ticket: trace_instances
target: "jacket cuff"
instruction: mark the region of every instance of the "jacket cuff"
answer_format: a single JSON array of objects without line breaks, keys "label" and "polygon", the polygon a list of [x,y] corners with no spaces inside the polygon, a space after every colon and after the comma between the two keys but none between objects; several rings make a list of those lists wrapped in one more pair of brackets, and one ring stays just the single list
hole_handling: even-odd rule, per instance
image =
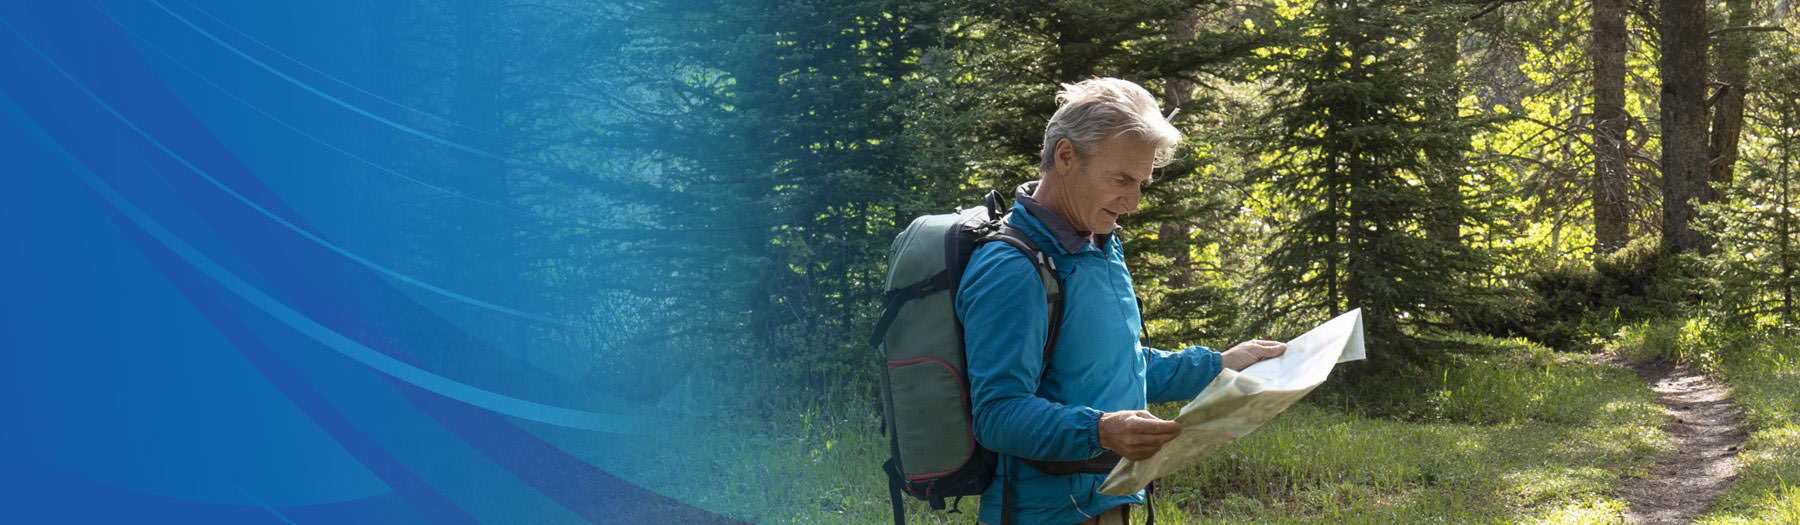
[{"label": "jacket cuff", "polygon": [[1099,443],[1098,422],[1103,412],[1090,407],[1081,407],[1082,411],[1076,418],[1084,430],[1083,435],[1087,436],[1086,444],[1090,451],[1087,457],[1096,457],[1104,452]]},{"label": "jacket cuff", "polygon": [[[1217,375],[1218,371],[1223,370],[1222,352],[1203,346],[1196,347],[1200,350],[1201,359],[1205,367],[1214,371],[1213,375]],[[1210,383],[1211,378],[1206,382]]]}]

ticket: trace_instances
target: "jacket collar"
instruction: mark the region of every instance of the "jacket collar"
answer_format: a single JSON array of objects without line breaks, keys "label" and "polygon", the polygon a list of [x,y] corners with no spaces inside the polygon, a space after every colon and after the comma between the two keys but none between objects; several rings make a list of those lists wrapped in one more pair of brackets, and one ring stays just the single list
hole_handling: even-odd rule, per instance
[{"label": "jacket collar", "polygon": [[[1031,197],[1040,182],[1035,180],[1019,185],[1015,191],[1014,199],[1017,207],[1021,208],[1041,225],[1049,234],[1064,254],[1075,254],[1087,249],[1099,249],[1064,219]],[[1111,233],[1095,235],[1094,239],[1099,246],[1104,246],[1112,242],[1114,237]]]}]

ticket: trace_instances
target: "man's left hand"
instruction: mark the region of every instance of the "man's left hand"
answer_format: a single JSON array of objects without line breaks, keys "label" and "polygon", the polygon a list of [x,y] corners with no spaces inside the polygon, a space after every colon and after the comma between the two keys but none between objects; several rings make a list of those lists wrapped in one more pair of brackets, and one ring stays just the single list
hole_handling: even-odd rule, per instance
[{"label": "man's left hand", "polygon": [[1286,344],[1281,342],[1257,339],[1240,343],[1222,354],[1222,361],[1224,366],[1235,371],[1241,371],[1245,368],[1259,361],[1279,356],[1285,352]]}]

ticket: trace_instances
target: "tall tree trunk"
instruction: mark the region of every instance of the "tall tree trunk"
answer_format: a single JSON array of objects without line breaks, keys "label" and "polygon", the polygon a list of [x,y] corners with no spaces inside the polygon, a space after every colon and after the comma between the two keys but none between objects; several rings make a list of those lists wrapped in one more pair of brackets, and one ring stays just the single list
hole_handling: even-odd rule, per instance
[{"label": "tall tree trunk", "polygon": [[1660,109],[1662,136],[1663,239],[1668,248],[1677,253],[1692,250],[1705,250],[1708,242],[1702,234],[1691,227],[1696,205],[1709,198],[1706,182],[1709,176],[1708,115],[1705,98],[1708,66],[1708,42],[1705,0],[1662,0],[1660,11],[1662,54],[1659,64],[1662,79]]},{"label": "tall tree trunk", "polygon": [[1085,79],[1091,74],[1092,65],[1089,61],[1089,44],[1078,23],[1066,16],[1057,16],[1050,22],[1054,28],[1053,39],[1056,51],[1052,61],[1054,69],[1052,73],[1058,83],[1074,83]]},{"label": "tall tree trunk", "polygon": [[[1188,240],[1192,231],[1192,225],[1186,222],[1186,215],[1182,202],[1169,203],[1174,209],[1171,214],[1172,219],[1164,223],[1158,231],[1160,239],[1175,240],[1171,269],[1166,281],[1168,287],[1172,290],[1184,289],[1192,284],[1194,271],[1190,244]],[[1174,110],[1189,101],[1195,88],[1192,82],[1177,76],[1164,78],[1167,110]],[[1195,38],[1198,15],[1191,15],[1173,21],[1169,37],[1176,42],[1188,42]]]},{"label": "tall tree trunk", "polygon": [[[1165,78],[1166,99],[1171,110],[1191,100],[1193,91],[1195,87],[1192,82],[1176,75]],[[1199,15],[1190,15],[1171,22],[1170,39],[1177,42],[1190,42],[1196,37]]]},{"label": "tall tree trunk", "polygon": [[[1717,81],[1724,86],[1713,111],[1711,128],[1709,179],[1714,185],[1708,196],[1713,201],[1720,202],[1724,201],[1723,190],[1733,182],[1735,165],[1738,155],[1740,134],[1743,126],[1752,34],[1744,31],[1735,31],[1718,35],[1718,56]],[[1727,27],[1746,27],[1753,21],[1751,1],[1747,0],[1727,0],[1726,5],[1730,11]]]},{"label": "tall tree trunk", "polygon": [[1595,170],[1591,185],[1595,246],[1595,255],[1610,254],[1628,244],[1628,184],[1626,139],[1628,116],[1624,108],[1625,57],[1627,48],[1624,0],[1593,0],[1590,54],[1594,65],[1592,149],[1595,159]]}]

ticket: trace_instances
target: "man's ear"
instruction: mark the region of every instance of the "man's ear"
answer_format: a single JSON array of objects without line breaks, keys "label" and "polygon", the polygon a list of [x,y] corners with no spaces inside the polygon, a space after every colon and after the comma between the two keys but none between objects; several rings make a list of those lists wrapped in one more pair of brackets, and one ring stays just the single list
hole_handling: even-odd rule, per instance
[{"label": "man's ear", "polygon": [[1070,173],[1078,162],[1077,153],[1071,141],[1067,138],[1063,138],[1058,141],[1054,151],[1055,167],[1059,173],[1064,174]]}]

